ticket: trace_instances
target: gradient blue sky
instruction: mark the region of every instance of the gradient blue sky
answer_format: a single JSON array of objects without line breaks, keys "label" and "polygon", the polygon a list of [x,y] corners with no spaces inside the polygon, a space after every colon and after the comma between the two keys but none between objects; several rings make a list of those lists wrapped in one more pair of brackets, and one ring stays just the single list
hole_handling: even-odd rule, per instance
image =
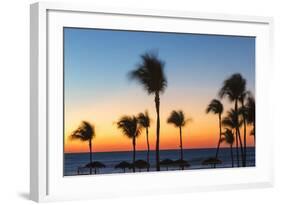
[{"label": "gradient blue sky", "polygon": [[[169,81],[180,85],[183,81],[185,86],[203,86],[211,87],[217,86],[217,82],[221,82],[226,76],[239,71],[247,80],[252,91],[254,87],[255,57],[255,39],[251,37],[237,37],[210,35],[177,34],[167,33],[143,32],[133,32],[105,30],[64,28],[65,46],[65,68],[66,90],[71,92],[87,88],[89,84],[92,91],[93,87],[97,92],[102,88],[104,92],[121,89],[123,85],[129,85],[126,76],[127,72],[133,69],[138,61],[141,54],[147,51],[154,51],[158,52],[160,58],[164,60],[166,64],[165,68]],[[112,83],[105,84],[105,80]],[[71,96],[70,92],[67,96]]]},{"label": "gradient blue sky", "polygon": [[[159,57],[165,62],[165,70],[168,82],[167,90],[163,96],[171,105],[172,99],[175,101],[175,108],[185,109],[181,106],[189,106],[189,112],[192,111],[191,105],[201,105],[202,114],[211,99],[216,97],[224,79],[237,72],[241,73],[247,81],[247,88],[254,93],[255,65],[255,38],[251,37],[226,36],[170,33],[120,31],[89,29],[64,28],[65,91],[66,127],[70,129],[78,123],[71,124],[75,116],[77,122],[90,116],[83,114],[87,106],[97,106],[111,101],[113,107],[115,101],[121,98],[131,103],[122,102],[120,103],[133,106],[133,101],[149,101],[149,105],[142,109],[148,109],[154,116],[153,103],[153,98],[147,95],[137,83],[128,81],[128,72],[135,68],[140,59],[140,55],[148,51],[157,52]],[[181,104],[176,102],[185,99],[189,104]],[[111,123],[119,117],[114,116],[110,123]],[[99,120],[96,118],[92,118],[88,120]],[[151,108],[147,107],[151,104]]]}]

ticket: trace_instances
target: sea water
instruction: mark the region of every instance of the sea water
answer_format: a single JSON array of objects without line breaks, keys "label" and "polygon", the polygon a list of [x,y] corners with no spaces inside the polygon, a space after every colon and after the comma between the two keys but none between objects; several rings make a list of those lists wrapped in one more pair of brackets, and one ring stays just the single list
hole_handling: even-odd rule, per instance
[{"label": "sea water", "polygon": [[[113,168],[122,161],[132,162],[133,152],[131,151],[121,151],[119,152],[97,152],[92,153],[93,161],[98,161],[103,163],[106,167],[98,170],[97,174],[123,173],[123,170]],[[186,168],[186,170],[195,169],[201,169],[212,168],[212,165],[202,165],[202,162],[208,158],[215,156],[216,150],[215,148],[209,148],[207,149],[184,149],[184,160],[187,160],[191,166]],[[89,153],[64,153],[64,176],[72,176],[78,174],[78,167],[82,167],[89,163]],[[230,148],[222,148],[219,150],[219,154],[218,158],[223,162],[220,164],[216,165],[216,168],[227,168],[232,167],[231,154]],[[176,160],[180,158],[180,150],[160,150],[160,160],[167,159]],[[247,159],[246,166],[251,167],[255,166],[255,147],[247,147]],[[155,171],[156,169],[155,151],[150,151],[150,171]],[[136,151],[136,160],[143,159],[141,160],[146,160],[147,156],[147,151]],[[236,148],[233,147],[233,152],[234,166],[237,167]],[[89,169],[85,169],[79,174],[89,174]],[[179,168],[175,167],[168,167],[169,171],[170,170],[179,170]],[[147,170],[142,168],[142,170],[136,169],[137,172],[141,171],[143,172]],[[167,167],[163,166],[161,170],[166,171]],[[126,172],[132,172],[132,170],[127,169]],[[240,159],[239,157],[241,167],[241,156]]]}]

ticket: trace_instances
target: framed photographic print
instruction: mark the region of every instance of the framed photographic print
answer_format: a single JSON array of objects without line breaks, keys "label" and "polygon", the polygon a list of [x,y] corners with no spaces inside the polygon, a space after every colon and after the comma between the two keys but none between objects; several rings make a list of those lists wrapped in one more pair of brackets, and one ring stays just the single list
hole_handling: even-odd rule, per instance
[{"label": "framed photographic print", "polygon": [[157,193],[166,193],[236,188],[263,187],[273,185],[272,139],[273,135],[271,127],[272,112],[264,108],[271,106],[270,79],[271,75],[272,18],[260,17],[196,13],[179,11],[164,11],[112,8],[98,8],[92,5],[45,3],[31,4],[31,167],[31,199],[37,201],[63,200],[122,196]]}]

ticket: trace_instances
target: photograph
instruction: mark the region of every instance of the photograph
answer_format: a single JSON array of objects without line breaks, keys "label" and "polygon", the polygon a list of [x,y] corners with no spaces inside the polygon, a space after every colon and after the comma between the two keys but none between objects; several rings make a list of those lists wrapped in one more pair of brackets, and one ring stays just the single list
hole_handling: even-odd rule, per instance
[{"label": "photograph", "polygon": [[256,36],[219,35],[209,34],[106,29],[94,28],[63,27],[63,134],[57,137],[63,141],[63,176],[97,175],[102,174],[130,174],[162,171],[164,172],[215,169],[247,168],[256,166],[255,146],[256,142],[255,129],[255,88]]}]

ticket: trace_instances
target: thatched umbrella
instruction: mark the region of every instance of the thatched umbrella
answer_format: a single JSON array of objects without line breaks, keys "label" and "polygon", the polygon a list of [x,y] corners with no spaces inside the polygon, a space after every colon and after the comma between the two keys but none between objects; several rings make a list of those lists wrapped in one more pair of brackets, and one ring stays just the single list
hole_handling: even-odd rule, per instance
[{"label": "thatched umbrella", "polygon": [[94,173],[96,174],[98,169],[107,167],[102,163],[98,161],[94,161],[91,163],[89,163],[84,166],[87,168],[94,168],[95,172]]},{"label": "thatched umbrella", "polygon": [[215,164],[220,164],[223,162],[217,158],[213,157],[211,157],[207,159],[202,162],[202,165],[211,165],[211,167],[217,165]]},{"label": "thatched umbrella", "polygon": [[126,161],[123,161],[121,162],[115,166],[115,169],[123,169],[124,173],[126,172],[126,168],[130,168],[131,164],[130,163]]},{"label": "thatched umbrella", "polygon": [[166,158],[168,159],[163,159],[165,160],[160,161],[160,166],[165,166],[168,171],[168,167],[172,165],[173,165],[174,161],[170,159]]},{"label": "thatched umbrella", "polygon": [[147,169],[150,165],[150,164],[146,162],[148,161],[143,160],[136,160],[135,163],[130,165],[130,169],[133,168],[134,165],[136,169],[137,168],[138,168],[140,172],[142,170],[140,169],[145,169],[146,168]]},{"label": "thatched umbrella", "polygon": [[173,164],[174,166],[178,166],[184,169],[184,167],[188,167],[191,165],[187,162],[189,161],[178,159],[180,160],[175,160]]}]

